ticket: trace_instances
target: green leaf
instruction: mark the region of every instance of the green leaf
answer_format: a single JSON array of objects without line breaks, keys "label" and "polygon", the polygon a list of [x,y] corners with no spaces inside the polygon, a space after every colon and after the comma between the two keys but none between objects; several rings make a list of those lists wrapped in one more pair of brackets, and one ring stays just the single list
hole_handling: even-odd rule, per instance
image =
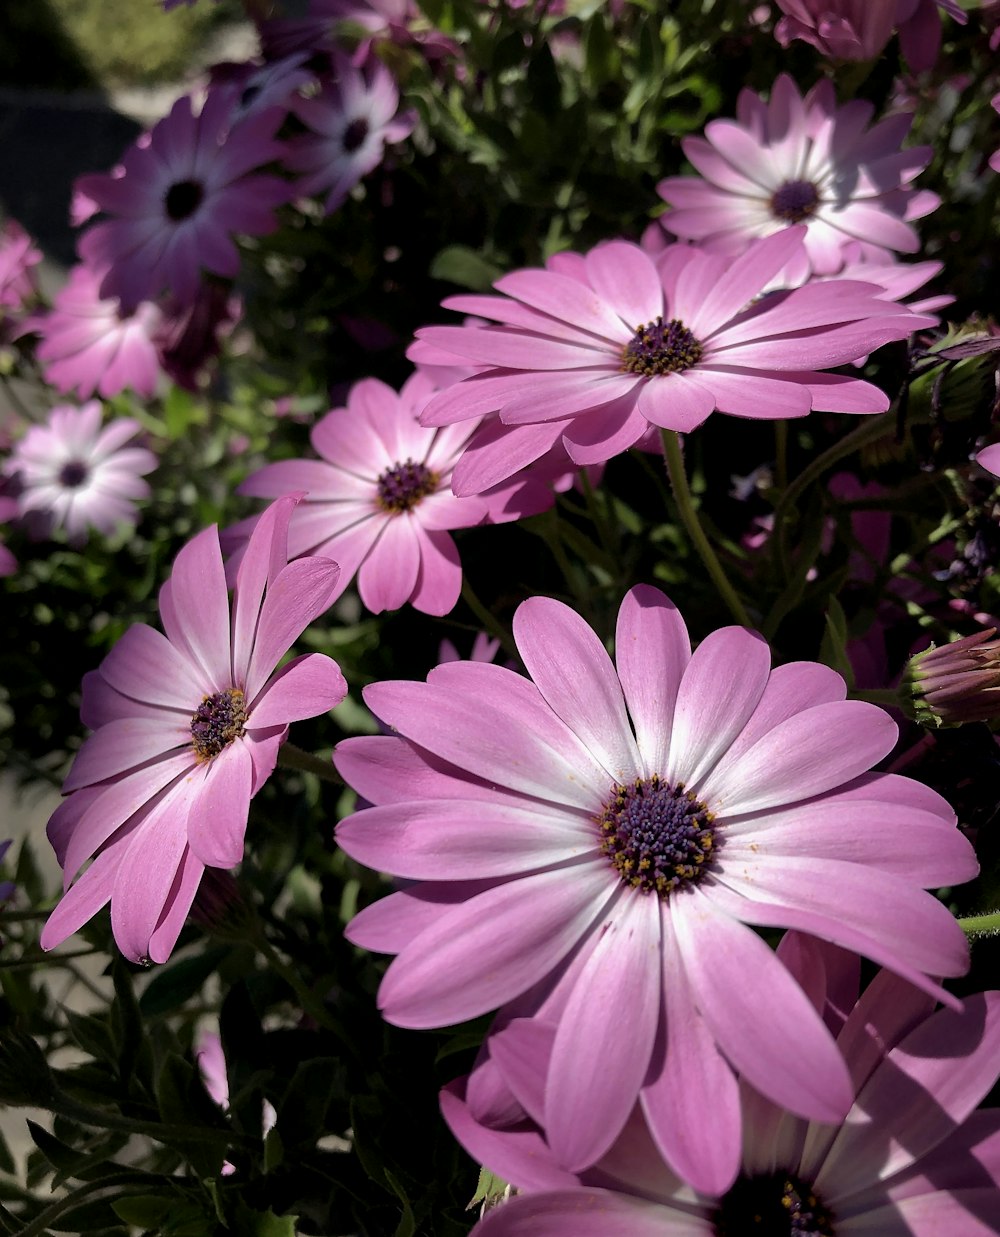
[{"label": "green leaf", "polygon": [[105,1021],[95,1016],[66,1010],[65,1016],[69,1032],[79,1047],[91,1056],[101,1061],[113,1062],[117,1060],[117,1052],[111,1030]]},{"label": "green leaf", "polygon": [[284,1149],[282,1140],[276,1128],[272,1128],[267,1134],[264,1141],[264,1158],[263,1169],[265,1174],[271,1172],[281,1164],[284,1158]]},{"label": "green leaf", "polygon": [[476,1190],[468,1205],[467,1211],[482,1204],[489,1204],[503,1196],[509,1187],[507,1182],[494,1174],[485,1167],[481,1167]]},{"label": "green leaf", "polygon": [[122,1230],[119,1218],[115,1212],[110,1198],[100,1198],[86,1201],[65,1211],[55,1220],[48,1223],[53,1231],[75,1234],[110,1228],[116,1231]]},{"label": "green leaf", "polygon": [[432,278],[446,282],[450,282],[475,291],[485,291],[502,275],[501,269],[488,261],[474,250],[462,245],[452,245],[440,250],[433,259],[429,273]]},{"label": "green leaf", "polygon": [[339,1059],[319,1057],[300,1063],[277,1110],[277,1129],[281,1134],[283,1145],[288,1146],[312,1143],[325,1132],[325,1119],[330,1103],[341,1080],[342,1068]]},{"label": "green leaf", "polygon": [[135,995],[132,977],[127,965],[121,956],[116,956],[112,965],[112,976],[115,992],[115,1001],[111,1011],[111,1025],[118,1051],[117,1059],[119,1074],[127,1082],[135,1072],[136,1062],[146,1036],[141,1013]]},{"label": "green leaf", "polygon": [[144,1229],[157,1229],[166,1217],[176,1205],[176,1197],[167,1197],[160,1195],[140,1195],[136,1194],[114,1201],[111,1205],[115,1213],[128,1224]]},{"label": "green leaf", "polygon": [[403,1205],[403,1213],[393,1237],[415,1237],[416,1231],[416,1221],[406,1192],[393,1175],[386,1168],[385,1176],[388,1183]]},{"label": "green leaf", "polygon": [[[157,1100],[162,1119],[166,1124],[188,1125],[199,1122],[209,1128],[218,1128],[220,1113],[207,1094],[193,1065],[178,1053],[169,1053],[166,1057],[157,1082]],[[196,1140],[183,1141],[170,1137],[170,1144],[180,1149],[201,1178],[214,1177],[219,1174],[224,1158],[221,1137],[218,1143]]]},{"label": "green leaf", "polygon": [[841,674],[847,682],[850,688],[854,682],[853,670],[846,651],[848,632],[847,619],[837,597],[831,595],[828,601],[825,628],[819,651],[819,660]]},{"label": "green leaf", "polygon": [[148,1018],[176,1010],[199,991],[208,978],[217,968],[229,952],[229,946],[213,946],[194,957],[181,960],[165,968],[154,975],[139,1000],[139,1009],[142,1015]]}]

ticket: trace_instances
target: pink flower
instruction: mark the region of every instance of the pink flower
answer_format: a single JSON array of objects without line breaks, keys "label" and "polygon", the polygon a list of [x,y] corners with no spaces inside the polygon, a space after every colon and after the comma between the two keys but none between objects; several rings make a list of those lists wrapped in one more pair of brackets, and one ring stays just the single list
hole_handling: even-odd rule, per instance
[{"label": "pink flower", "polygon": [[810,269],[817,274],[836,273],[842,266],[844,245],[861,241],[866,256],[885,257],[883,250],[917,252],[920,240],[909,221],[930,213],[940,201],[929,191],[913,192],[908,183],[930,162],[931,147],[900,148],[913,116],[896,114],[867,129],[873,110],[871,103],[857,99],[837,108],[832,82],[823,78],[803,99],[792,79],[786,73],[777,77],[768,104],[747,88],[740,93],[737,120],[717,119],[706,125],[705,136],[683,139],[683,150],[702,177],[670,177],[656,187],[672,208],[660,221],[674,235],[703,244],[715,253],[742,253],[749,241],[801,223],[806,226],[805,249],[788,272],[790,284],[800,284]]},{"label": "pink flower", "polygon": [[[220,1035],[214,1031],[201,1030],[196,1039],[196,1061],[203,1084],[213,1102],[225,1111],[229,1110],[230,1090],[226,1060]],[[274,1106],[265,1098],[262,1103],[261,1124],[261,1134],[264,1138],[276,1124],[277,1117]],[[222,1175],[230,1176],[237,1170],[231,1162],[225,1161],[221,1170]]]},{"label": "pink flower", "polygon": [[292,97],[301,87],[314,80],[314,74],[306,65],[309,57],[303,52],[271,63],[226,63],[213,66],[211,71],[213,86],[230,90],[233,98],[233,120],[239,120],[275,107],[288,111]]},{"label": "pink flower", "polygon": [[[485,632],[480,631],[476,634],[468,660],[479,662],[493,662],[500,647],[499,639],[489,637]],[[444,639],[440,642],[438,660],[442,663],[464,660],[452,640]]]},{"label": "pink flower", "polygon": [[34,246],[28,233],[12,218],[0,224],[0,310],[20,310],[26,300],[34,294],[36,290],[31,269],[41,261],[42,255]]},{"label": "pink flower", "polygon": [[345,408],[331,410],[312,430],[311,441],[321,460],[290,460],[265,466],[241,485],[238,492],[266,498],[294,489],[308,492],[292,516],[289,532],[290,554],[317,553],[337,559],[342,573],[330,601],[343,592],[356,574],[362,603],[374,613],[397,609],[408,601],[423,613],[446,615],[459,598],[462,575],[457,549],[448,531],[484,522],[489,504],[481,498],[455,498],[450,489],[451,472],[472,429],[464,425],[439,431],[422,427],[416,419],[433,388],[427,378],[414,374],[398,394],[374,378],[353,385]]},{"label": "pink flower", "polygon": [[130,315],[122,312],[117,299],[101,299],[99,289],[105,273],[81,264],[71,269],[67,284],[55,295],[53,311],[30,318],[24,326],[42,336],[37,351],[47,381],[64,393],[74,390],[81,399],[96,393],[107,399],[128,387],[146,398],[154,395],[161,371],[154,338],[162,323],[162,311],[152,302],[142,301]]},{"label": "pink flower", "polygon": [[844,680],[824,666],[802,661],[771,670],[768,645],[746,628],[728,627],[710,634],[693,653],[679,611],[656,589],[640,585],[627,594],[617,619],[617,671],[596,634],[569,607],[548,598],[530,598],[515,613],[514,636],[530,679],[494,665],[462,661],[437,667],[424,683],[388,681],[365,689],[367,705],[397,736],[348,739],[334,753],[338,771],[372,806],[338,825],[337,842],[357,861],[417,883],[364,909],[347,928],[352,943],[397,955],[381,984],[378,1005],[390,1023],[416,1028],[452,1025],[502,1006],[501,1023],[524,1016],[554,1030],[542,1121],[554,1156],[572,1172],[596,1162],[620,1133],[638,1098],[657,1145],[675,1171],[702,1190],[726,1189],[736,1173],[740,1151],[740,1101],[734,1071],[774,1102],[812,1120],[840,1122],[852,1102],[848,1068],[809,998],[754,928],[792,927],[857,951],[937,996],[942,990],[925,976],[959,975],[968,967],[965,936],[941,902],[921,889],[972,878],[978,866],[945,801],[917,782],[867,771],[895,745],[896,727],[885,711],[846,697]]},{"label": "pink flower", "polygon": [[933,322],[883,300],[874,287],[846,281],[799,288],[753,303],[760,292],[803,253],[803,227],[756,240],[741,257],[726,258],[686,245],[671,245],[654,260],[636,245],[621,241],[600,245],[585,256],[563,254],[559,268],[513,272],[495,283],[502,296],[458,296],[445,302],[447,307],[499,320],[497,328],[431,326],[420,330],[409,357],[423,363],[427,346],[492,368],[433,396],[421,416],[426,425],[443,425],[499,410],[500,425],[488,420],[454,473],[454,492],[465,495],[491,487],[562,442],[574,463],[600,463],[638,443],[652,426],[687,432],[698,426],[715,410],[751,418],[797,417],[814,410],[873,413],[885,410],[889,402],[878,388],[852,377],[820,373]]},{"label": "pink flower", "polygon": [[[872,60],[882,52],[895,29],[899,29],[901,45],[912,71],[919,72],[932,67],[937,57],[941,39],[940,18],[935,0],[877,0],[873,3],[865,0],[776,0],[784,15],[775,26],[775,36],[785,48],[794,40],[802,39],[833,60],[858,61]],[[961,8],[951,0],[938,0],[938,4],[963,25],[967,19]]]},{"label": "pink flower", "polygon": [[280,109],[271,109],[233,124],[231,115],[232,99],[229,89],[210,91],[199,115],[194,115],[190,96],[178,100],[168,116],[156,124],[145,144],[137,142],[122,159],[122,174],[84,176],[78,181],[79,192],[92,200],[107,217],[92,226],[80,237],[79,252],[92,266],[109,268],[100,288],[101,296],[121,298],[123,311],[132,311],[141,301],[155,299],[165,287],[186,305],[196,298],[204,269],[231,280],[239,273],[240,257],[232,237],[237,233],[262,236],[276,229],[275,207],[289,199],[286,181],[253,171],[283,155],[285,147],[272,136],[283,119]]},{"label": "pink flower", "polygon": [[411,111],[398,115],[399,98],[396,83],[382,62],[371,56],[361,68],[353,66],[344,56],[333,56],[334,76],[315,97],[293,100],[293,111],[311,132],[290,141],[284,166],[301,175],[295,185],[296,193],[305,196],[327,191],[325,206],[328,214],[340,206],[352,188],[382,161],[385,145],[403,140],[413,129],[415,117]]},{"label": "pink flower", "polygon": [[[537,1122],[544,1103],[540,1085],[551,1040],[514,1023],[489,1063],[501,1078],[509,1076],[510,1116],[501,1126],[475,1119],[476,1078],[448,1087],[442,1095],[442,1109],[455,1134],[472,1155],[519,1188],[526,1195],[496,1208],[473,1231],[476,1237],[708,1237],[738,1235],[825,1237],[871,1234],[880,1237],[985,1237],[1000,1230],[1000,1109],[976,1110],[1000,1072],[1000,992],[967,997],[963,1010],[934,1010],[934,1001],[884,970],[878,974],[858,1001],[858,959],[792,933],[783,939],[777,956],[810,993],[848,1062],[853,1107],[838,1124],[808,1123],[779,1109],[741,1082],[746,1126],[738,1178],[728,1187],[693,1195],[662,1160],[637,1112],[606,1158],[586,1174],[569,1173],[557,1163]],[[677,1118],[692,1141],[701,1142],[702,1112],[678,1109]]]},{"label": "pink flower", "polygon": [[197,389],[208,361],[218,355],[221,347],[221,337],[227,334],[242,312],[241,302],[228,286],[212,279],[201,284],[194,302],[183,304],[168,298],[163,306],[163,316],[156,340],[161,365],[176,384],[191,390]]},{"label": "pink flower", "polygon": [[73,542],[84,542],[89,526],[106,536],[122,525],[134,525],[137,519],[135,500],[148,497],[151,489],[141,478],[155,469],[158,459],[147,449],[126,446],[142,429],[137,421],[122,417],[101,428],[101,405],[94,400],[78,408],[67,405],[54,406],[45,425],[32,426],[14,449],[3,470],[16,486],[17,516],[34,524],[36,532],[44,536],[62,527]]},{"label": "pink flower", "polygon": [[[64,871],[66,890],[40,937],[44,949],[60,944],[110,901],[112,926],[118,947],[130,960],[164,961],[172,951],[206,866],[230,868],[241,861],[250,800],[271,774],[290,722],[323,713],[343,699],[347,688],[336,664],[325,656],[310,653],[274,670],[301,631],[329,606],[339,573],[338,565],[320,557],[287,563],[287,525],[297,499],[286,496],[266,510],[253,534],[237,576],[231,615],[217,531],[213,526],[197,535],[178,554],[172,575],[160,591],[160,612],[166,636],[143,624],[133,626],[84,682],[82,719],[94,732],[81,747],[63,787],[67,797],[49,822],[48,833]],[[79,876],[81,865],[91,857],[94,862]]]}]

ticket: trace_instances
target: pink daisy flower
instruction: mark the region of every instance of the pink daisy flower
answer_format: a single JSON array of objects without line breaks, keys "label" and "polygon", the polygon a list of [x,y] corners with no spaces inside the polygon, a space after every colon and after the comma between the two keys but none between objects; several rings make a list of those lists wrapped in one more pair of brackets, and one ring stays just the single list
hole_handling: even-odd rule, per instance
[{"label": "pink daisy flower", "polygon": [[336,558],[342,573],[330,601],[337,599],[356,575],[362,603],[373,613],[397,609],[407,602],[426,614],[448,614],[459,598],[462,576],[458,552],[448,531],[482,523],[488,515],[488,502],[479,498],[455,498],[450,489],[451,472],[472,430],[468,425],[440,430],[423,428],[416,419],[433,388],[427,377],[413,375],[398,394],[374,378],[353,385],[345,408],[331,410],[312,430],[311,440],[320,460],[291,460],[268,465],[241,484],[239,493],[267,498],[294,489],[308,492],[290,520],[289,546],[292,557],[310,552]]},{"label": "pink daisy flower", "polygon": [[24,328],[35,331],[42,337],[36,351],[47,381],[63,393],[74,391],[81,399],[96,394],[106,399],[128,388],[147,398],[155,393],[161,370],[154,339],[164,320],[160,308],[151,302],[142,301],[130,315],[122,312],[117,299],[102,299],[99,292],[104,273],[79,264],[70,271],[67,284],[56,294],[52,311],[28,319]]},{"label": "pink daisy flower", "polygon": [[563,255],[560,267],[513,272],[495,283],[500,296],[458,296],[444,302],[447,307],[499,321],[492,329],[441,326],[421,328],[409,356],[423,362],[427,346],[489,368],[432,397],[422,415],[423,424],[444,425],[498,411],[500,424],[490,420],[471,441],[467,457],[455,468],[455,493],[477,493],[512,475],[560,442],[577,465],[599,463],[639,443],[651,426],[686,432],[700,425],[714,410],[752,418],[798,417],[815,410],[876,414],[889,406],[883,391],[857,378],[820,372],[935,322],[883,300],[873,286],[844,281],[796,289],[755,302],[760,293],[803,252],[803,227],[759,239],[736,259],[710,254],[688,245],[670,245],[655,260],[633,243],[605,243],[585,255]]},{"label": "pink daisy flower", "polygon": [[41,261],[43,255],[33,244],[29,235],[16,220],[10,219],[0,225],[0,310],[20,310],[26,300],[32,296],[36,290],[31,269]]},{"label": "pink daisy flower", "polygon": [[[712,632],[692,654],[682,617],[660,591],[643,585],[628,592],[617,619],[617,670],[596,634],[569,607],[548,598],[530,598],[516,611],[513,634],[530,679],[495,665],[461,662],[438,666],[424,683],[387,681],[364,690],[371,711],[397,736],[348,739],[335,751],[336,768],[371,806],[339,824],[336,839],[351,858],[416,884],[367,907],[347,928],[352,943],[397,955],[380,985],[379,1006],[389,1022],[412,1029],[452,1025],[502,1006],[501,1022],[523,1015],[553,1026],[554,1040],[545,1082],[544,1127],[555,1158],[573,1172],[594,1163],[609,1149],[639,1099],[656,1142],[676,1172],[701,1188],[729,1185],[740,1158],[740,1102],[734,1070],[769,1099],[810,1120],[840,1122],[852,1102],[848,1067],[801,986],[755,931],[757,926],[795,928],[860,952],[937,996],[942,990],[926,976],[961,975],[969,964],[965,934],[928,888],[970,879],[978,868],[946,802],[917,782],[867,771],[893,748],[898,728],[882,709],[845,698],[845,682],[825,666],[801,661],[772,670],[767,643],[743,627]],[[700,1114],[698,1137],[679,1113]]]},{"label": "pink daisy flower", "polygon": [[63,787],[67,798],[49,821],[48,834],[64,871],[66,892],[47,922],[40,941],[46,950],[62,942],[111,901],[111,924],[121,952],[134,961],[164,961],[172,951],[206,866],[230,869],[241,861],[250,800],[272,773],[290,722],[322,714],[342,700],[347,689],[337,664],[321,654],[306,654],[275,670],[298,635],[329,606],[340,568],[321,557],[287,563],[287,526],[297,498],[288,495],[266,510],[252,536],[237,576],[231,614],[217,530],[212,526],[183,547],[159,596],[165,635],[144,624],[132,626],[96,670],[85,676],[81,717],[94,732],[82,745]]},{"label": "pink daisy flower", "polygon": [[97,205],[107,218],[91,226],[79,240],[79,252],[91,266],[109,268],[99,288],[102,297],[119,297],[126,313],[143,301],[154,299],[166,288],[187,305],[196,298],[204,270],[232,280],[239,273],[240,261],[233,234],[265,235],[277,227],[275,208],[289,199],[286,181],[254,170],[283,156],[285,147],[273,137],[284,116],[279,108],[270,109],[233,124],[231,91],[222,89],[210,91],[198,116],[193,113],[191,97],[179,99],[168,116],[156,124],[144,145],[137,142],[122,159],[122,173],[80,177],[79,192]]},{"label": "pink daisy flower", "polygon": [[398,114],[399,99],[397,86],[388,68],[373,56],[358,68],[341,55],[333,56],[334,76],[315,97],[294,100],[291,108],[311,132],[291,140],[284,161],[286,168],[300,174],[294,188],[301,197],[326,191],[325,208],[328,214],[339,207],[356,184],[382,162],[385,145],[403,140],[412,131],[416,118],[412,112]]},{"label": "pink daisy flower", "polygon": [[909,221],[930,213],[940,202],[934,193],[912,190],[908,183],[929,163],[931,147],[900,148],[913,120],[910,114],[893,115],[867,128],[874,107],[859,99],[838,108],[832,83],[823,78],[803,99],[792,79],[784,73],[776,79],[768,104],[747,88],[740,93],[737,120],[717,119],[706,125],[705,136],[683,139],[684,153],[702,177],[667,177],[656,188],[672,208],[660,221],[673,235],[698,242],[715,253],[739,254],[753,238],[766,236],[795,224],[806,225],[805,251],[792,262],[788,283],[800,284],[810,269],[817,274],[832,274],[843,266],[842,248],[849,242],[860,242],[868,255],[884,256],[880,251],[917,252],[920,239]]},{"label": "pink daisy flower", "polygon": [[[557,1163],[537,1123],[544,1106],[545,1057],[552,1041],[515,1024],[497,1040],[493,1068],[509,1077],[509,1118],[497,1129],[474,1116],[475,1077],[444,1090],[441,1107],[453,1131],[469,1152],[525,1194],[495,1209],[473,1231],[476,1237],[742,1237],[861,1237],[986,1237],[1000,1230],[1000,1109],[976,1110],[1000,1072],[1000,992],[968,997],[962,1010],[934,1010],[934,1000],[882,970],[858,1001],[858,959],[791,934],[784,938],[777,955],[810,993],[848,1062],[853,1103],[843,1123],[807,1123],[772,1104],[741,1082],[746,1125],[738,1178],[723,1190],[692,1194],[662,1160],[637,1112],[609,1154],[589,1172],[572,1175]],[[699,1141],[703,1114],[692,1110],[677,1112],[692,1140]]]},{"label": "pink daisy flower", "polygon": [[809,43],[822,54],[835,60],[862,61],[874,59],[885,47],[894,31],[898,28],[902,48],[912,72],[920,72],[934,66],[942,40],[938,5],[963,25],[968,20],[964,12],[953,0],[884,0],[873,4],[863,0],[775,0],[784,14],[775,27],[775,36],[784,48],[797,38]]},{"label": "pink daisy flower", "polygon": [[128,418],[115,419],[102,428],[101,404],[93,400],[78,408],[62,404],[53,408],[45,425],[32,426],[15,447],[3,470],[15,485],[18,517],[29,522],[40,536],[64,529],[73,543],[85,542],[88,527],[108,536],[121,525],[134,526],[138,517],[135,500],[149,497],[150,489],[142,477],[157,468],[157,457],[143,447],[127,446],[142,430],[138,422]]}]

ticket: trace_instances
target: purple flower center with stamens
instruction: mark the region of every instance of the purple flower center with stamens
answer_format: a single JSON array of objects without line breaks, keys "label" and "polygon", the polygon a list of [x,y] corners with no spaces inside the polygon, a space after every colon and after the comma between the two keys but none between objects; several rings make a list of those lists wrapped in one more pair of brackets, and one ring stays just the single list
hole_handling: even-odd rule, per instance
[{"label": "purple flower center with stamens", "polygon": [[832,1215],[816,1196],[810,1186],[796,1177],[779,1171],[771,1174],[739,1179],[723,1198],[713,1218],[714,1234],[718,1237],[835,1237]]},{"label": "purple flower center with stamens", "polygon": [[369,133],[369,122],[363,117],[352,120],[345,129],[342,140],[343,149],[348,153],[353,153],[362,145]]},{"label": "purple flower center with stamens", "polygon": [[165,207],[168,217],[175,222],[181,221],[191,216],[204,199],[204,189],[198,182],[190,180],[184,180],[171,185],[165,196]]},{"label": "purple flower center with stamens", "polygon": [[246,710],[244,693],[240,689],[232,688],[204,698],[192,717],[190,728],[194,748],[200,761],[208,760],[219,754],[229,744],[243,735],[248,715]]},{"label": "purple flower center with stamens", "polygon": [[644,892],[654,892],[665,899],[676,887],[699,879],[717,848],[712,812],[681,784],[673,786],[654,776],[626,786],[617,784],[597,821],[601,834],[601,849],[617,869],[625,883]]},{"label": "purple flower center with stamens", "polygon": [[386,512],[396,514],[411,510],[425,497],[435,491],[439,484],[439,477],[422,463],[409,458],[405,462],[395,464],[380,475],[377,482],[379,508]]},{"label": "purple flower center with stamens", "polygon": [[89,472],[87,465],[79,460],[70,460],[65,463],[59,473],[59,481],[62,486],[72,489],[82,486],[88,478]]},{"label": "purple flower center with stamens", "polygon": [[653,322],[639,326],[633,337],[625,346],[622,353],[621,371],[650,377],[690,369],[701,359],[703,351],[701,344],[687,327],[679,319],[670,319],[665,323],[661,315]]},{"label": "purple flower center with stamens", "polygon": [[772,195],[770,205],[772,214],[786,223],[799,223],[811,216],[820,202],[819,195],[815,185],[810,182],[797,180],[784,182]]}]

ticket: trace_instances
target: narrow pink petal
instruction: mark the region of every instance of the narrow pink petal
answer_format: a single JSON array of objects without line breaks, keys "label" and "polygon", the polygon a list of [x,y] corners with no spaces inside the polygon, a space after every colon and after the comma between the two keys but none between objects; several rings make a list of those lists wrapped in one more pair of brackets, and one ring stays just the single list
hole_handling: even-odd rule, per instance
[{"label": "narrow pink petal", "polygon": [[255,524],[238,569],[233,595],[232,612],[232,682],[238,686],[246,683],[264,593],[287,562],[287,539],[290,519],[298,501],[296,497],[288,496],[277,500],[264,511]]},{"label": "narrow pink petal", "polygon": [[455,494],[461,496],[480,494],[499,484],[542,457],[558,442],[567,422],[546,423],[513,427],[506,427],[496,418],[478,429],[455,467],[452,477],[452,487]]},{"label": "narrow pink petal", "polygon": [[678,432],[687,433],[701,425],[716,407],[716,400],[710,382],[701,382],[694,374],[680,373],[646,380],[641,386],[638,401],[638,411],[653,425]]},{"label": "narrow pink petal", "polygon": [[200,670],[161,633],[143,623],[132,626],[109,652],[100,666],[100,673],[109,684],[124,695],[154,704],[179,709],[191,717],[207,693],[208,683]]},{"label": "narrow pink petal", "polygon": [[1000,1230],[1000,1193],[993,1182],[988,1186],[954,1188],[949,1190],[938,1190],[917,1196],[901,1199],[883,1207],[876,1207],[850,1219],[849,1237],[959,1237],[994,1237]]},{"label": "narrow pink petal", "polygon": [[745,253],[727,265],[725,277],[715,281],[714,285],[700,302],[696,311],[686,323],[695,335],[700,338],[716,330],[731,319],[753,300],[773,278],[802,248],[806,229],[802,227],[788,227],[770,236],[753,242]]},{"label": "narrow pink petal", "polygon": [[504,276],[494,285],[498,291],[524,302],[533,308],[558,320],[564,320],[576,327],[584,329],[599,338],[626,342],[628,335],[620,319],[598,292],[577,281],[555,272],[538,270],[521,270]]},{"label": "narrow pink petal", "polygon": [[492,799],[496,790],[488,782],[478,779],[397,737],[380,735],[356,737],[341,741],[335,749],[333,762],[341,777],[365,799],[374,804],[406,802],[414,799],[463,798]]},{"label": "narrow pink petal", "polygon": [[455,908],[416,938],[392,963],[379,989],[379,1006],[387,1020],[395,1025],[417,1029],[455,1024],[497,1008],[545,977],[592,928],[618,884],[610,878],[604,860],[524,877],[499,886]]},{"label": "narrow pink petal", "polygon": [[523,663],[549,706],[603,765],[613,783],[623,784],[634,781],[640,774],[640,758],[628,719],[621,687],[609,654],[584,619],[563,603],[550,598],[534,597],[522,602],[513,619],[513,633]]},{"label": "narrow pink petal", "polygon": [[842,677],[830,668],[814,662],[792,662],[776,668],[772,671],[756,709],[728,750],[724,760],[726,764],[735,760],[767,733],[780,723],[814,705],[842,700],[846,697],[847,687]]},{"label": "narrow pink petal", "polygon": [[547,1083],[558,1026],[543,1016],[533,1017],[515,1017],[497,1030],[491,1030],[485,1042],[502,1082],[510,1089],[518,1104],[532,1121],[544,1126]]},{"label": "narrow pink petal", "polygon": [[366,608],[376,614],[388,610],[397,610],[409,600],[416,585],[420,562],[420,545],[414,521],[405,513],[385,520],[379,537],[359,568],[358,577],[358,591]]},{"label": "narrow pink petal", "polygon": [[130,838],[130,842],[118,865],[111,902],[112,927],[116,943],[129,961],[140,962],[149,958],[149,939],[168,906],[168,899],[187,848],[186,814],[189,804],[182,796],[173,795],[151,813]]},{"label": "narrow pink petal", "polygon": [[[413,607],[423,613],[440,616],[450,613],[457,603],[461,592],[462,582],[462,571],[457,547],[452,537],[445,531],[428,530],[418,525],[416,532],[419,545],[419,569],[410,600]],[[466,499],[467,504],[476,500]]]},{"label": "narrow pink petal", "polygon": [[659,900],[625,890],[615,904],[611,918],[575,984],[560,1021],[553,1048],[545,1094],[546,1134],[556,1159],[574,1172],[594,1164],[619,1135],[633,1108],[648,1067],[661,1009]]},{"label": "narrow pink petal", "polygon": [[[713,355],[699,365],[696,372],[699,379],[712,393],[718,410],[731,414],[751,418],[772,420],[806,415],[811,410],[811,397],[808,388],[800,383],[785,380],[778,376],[768,376],[753,372],[750,368],[741,369],[722,365]],[[859,349],[855,356],[860,355],[863,349]]]},{"label": "narrow pink petal", "polygon": [[[653,321],[664,312],[662,285],[654,265],[645,252],[636,245],[625,241],[615,241],[597,246],[585,256],[586,275],[593,289],[633,332],[641,326]],[[627,335],[620,342],[627,342]]]},{"label": "narrow pink petal", "polygon": [[359,911],[345,928],[345,936],[351,943],[374,952],[395,954],[401,952],[420,933],[435,923],[455,906],[497,885],[495,879],[470,882],[424,882],[412,888],[389,894]]},{"label": "narrow pink petal", "polygon": [[516,1198],[489,1212],[477,1227],[477,1237],[608,1237],[612,1234],[630,1237],[709,1237],[713,1230],[710,1220],[613,1192],[586,1187],[573,1190],[544,1192]]},{"label": "narrow pink petal", "polygon": [[63,896],[50,915],[41,933],[40,942],[42,949],[49,950],[60,944],[92,918],[110,901],[120,863],[131,841],[131,833],[126,833],[108,846],[87,870]]},{"label": "narrow pink petal", "polygon": [[111,778],[163,756],[181,746],[189,746],[191,742],[190,720],[181,714],[164,710],[162,718],[126,718],[109,722],[98,730],[84,742],[63,785],[64,793]]},{"label": "narrow pink petal", "polygon": [[164,912],[152,933],[149,942],[149,957],[151,961],[161,963],[167,960],[174,947],[186,920],[204,873],[204,866],[188,848],[183,855],[174,883],[168,893]]},{"label": "narrow pink petal", "polygon": [[212,692],[220,692],[232,686],[230,652],[230,609],[217,528],[213,526],[196,535],[178,554],[169,580],[161,592],[160,607],[165,631],[172,644],[183,650],[202,669],[206,683]]},{"label": "narrow pink petal", "polygon": [[192,798],[187,823],[187,836],[193,853],[206,867],[233,868],[242,860],[251,794],[252,764],[249,751],[244,741],[236,740],[205,764],[203,782]]},{"label": "narrow pink petal", "polygon": [[271,678],[252,705],[247,729],[254,730],[286,725],[291,722],[317,716],[326,712],[341,702],[347,693],[347,685],[339,668],[332,659],[321,654],[306,654],[290,662]]}]

